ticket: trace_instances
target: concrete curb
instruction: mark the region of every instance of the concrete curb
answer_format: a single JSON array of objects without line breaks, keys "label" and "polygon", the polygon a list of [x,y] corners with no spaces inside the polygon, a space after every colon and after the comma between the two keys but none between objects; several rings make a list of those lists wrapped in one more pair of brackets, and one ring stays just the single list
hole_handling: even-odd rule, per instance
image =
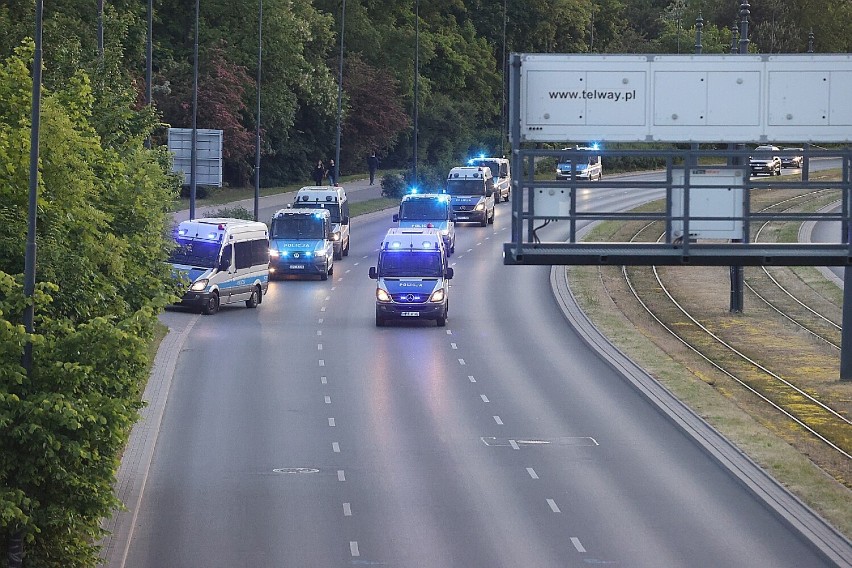
[{"label": "concrete curb", "polygon": [[695,440],[706,453],[731,472],[741,484],[757,497],[784,522],[804,536],[821,555],[839,567],[852,567],[852,542],[785,488],[727,439],[668,391],[601,334],[579,307],[569,285],[565,266],[553,266],[550,278],[552,291],[567,321],[590,348],[597,352],[608,365],[619,373],[638,391],[649,399],[661,413]]}]

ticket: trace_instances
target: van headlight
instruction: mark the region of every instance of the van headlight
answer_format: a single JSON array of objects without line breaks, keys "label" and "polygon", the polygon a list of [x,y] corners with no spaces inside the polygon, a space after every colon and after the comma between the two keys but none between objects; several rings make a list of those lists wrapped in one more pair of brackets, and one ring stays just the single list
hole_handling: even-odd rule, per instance
[{"label": "van headlight", "polygon": [[443,288],[439,288],[433,292],[430,296],[429,301],[435,303],[439,303],[444,301],[445,297],[445,292]]},{"label": "van headlight", "polygon": [[276,258],[280,256],[279,250],[271,248],[269,250],[269,254],[270,258]]},{"label": "van headlight", "polygon": [[484,210],[485,206],[484,202],[480,201],[475,207],[476,212],[477,211],[480,211]]},{"label": "van headlight", "polygon": [[207,287],[209,280],[205,278],[206,279],[200,279],[195,281],[190,287],[190,291],[204,291]]},{"label": "van headlight", "polygon": [[386,290],[377,287],[376,294],[377,301],[385,303],[392,302],[392,298]]},{"label": "van headlight", "polygon": [[340,232],[335,232],[333,233],[332,234],[332,240],[336,242],[341,240],[341,236]]},{"label": "van headlight", "polygon": [[326,256],[326,252],[325,249],[319,249],[315,251],[314,254],[317,257],[324,257]]}]

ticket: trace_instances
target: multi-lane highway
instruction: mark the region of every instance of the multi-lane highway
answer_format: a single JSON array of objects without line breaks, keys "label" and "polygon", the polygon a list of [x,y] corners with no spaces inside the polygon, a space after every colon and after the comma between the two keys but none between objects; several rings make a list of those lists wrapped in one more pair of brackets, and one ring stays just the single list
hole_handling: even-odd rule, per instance
[{"label": "multi-lane highway", "polygon": [[[177,311],[166,314],[176,326],[193,324],[179,356],[123,566],[130,567],[331,567],[335,566],[560,567],[596,564],[638,567],[811,567],[831,565],[819,553],[592,352],[568,326],[551,291],[548,267],[506,267],[500,254],[509,232],[509,204],[500,204],[494,225],[459,227],[447,327],[416,323],[376,328],[374,321],[374,282],[366,276],[392,218],[389,212],[354,219],[350,256],[337,264],[331,280],[273,282],[260,308],[226,307],[210,318]],[[601,192],[624,207],[647,198],[651,192]]]}]

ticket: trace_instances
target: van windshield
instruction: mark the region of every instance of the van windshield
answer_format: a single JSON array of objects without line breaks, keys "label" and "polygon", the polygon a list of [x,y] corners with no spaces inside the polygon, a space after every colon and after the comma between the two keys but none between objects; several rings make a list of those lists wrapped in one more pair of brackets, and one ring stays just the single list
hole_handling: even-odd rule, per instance
[{"label": "van windshield", "polygon": [[486,160],[477,160],[476,165],[483,167],[488,167],[494,177],[500,177],[500,167],[498,163],[494,161]]},{"label": "van windshield", "polygon": [[449,205],[448,201],[429,200],[416,200],[414,201],[405,201],[401,204],[400,213],[400,219],[409,220],[447,220],[449,217]]},{"label": "van windshield", "polygon": [[447,193],[451,195],[461,196],[462,195],[485,195],[485,185],[482,179],[450,179],[447,183]]},{"label": "van windshield", "polygon": [[443,276],[441,257],[439,252],[386,251],[381,254],[379,261],[379,274],[383,277],[424,277],[439,278]]},{"label": "van windshield", "polygon": [[169,263],[208,268],[212,268],[217,265],[221,248],[220,243],[216,243],[205,241],[196,241],[189,239],[182,239],[178,238],[176,241],[178,247],[171,252],[169,259]]},{"label": "van windshield", "polygon": [[271,239],[297,239],[312,240],[325,238],[323,223],[323,219],[310,215],[285,215],[273,218],[271,229]]},{"label": "van windshield", "polygon": [[332,223],[341,223],[340,206],[338,203],[330,202],[296,202],[294,206],[296,208],[325,209],[330,212],[330,219]]}]

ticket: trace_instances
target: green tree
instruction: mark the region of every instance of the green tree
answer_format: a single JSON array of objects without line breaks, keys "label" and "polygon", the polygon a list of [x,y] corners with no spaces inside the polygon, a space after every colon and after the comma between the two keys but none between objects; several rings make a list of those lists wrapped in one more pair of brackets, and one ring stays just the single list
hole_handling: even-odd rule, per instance
[{"label": "green tree", "polygon": [[[146,132],[137,132],[138,120],[116,118],[135,115],[122,94],[133,92],[125,86],[102,90],[114,107],[99,107],[87,73],[77,72],[60,87],[43,90],[40,146],[36,315],[32,372],[26,375],[21,367],[22,345],[28,339],[20,323],[25,302],[21,285],[26,230],[29,147],[30,73],[33,49],[31,44],[0,63],[0,207],[0,377],[0,544],[12,534],[26,534],[27,567],[94,566],[100,520],[118,506],[112,488],[119,457],[139,407],[139,391],[147,370],[147,347],[159,309],[175,295],[166,262],[168,217],[165,207],[175,193],[166,153],[141,147]],[[122,134],[105,141],[95,127],[112,122]]]}]

